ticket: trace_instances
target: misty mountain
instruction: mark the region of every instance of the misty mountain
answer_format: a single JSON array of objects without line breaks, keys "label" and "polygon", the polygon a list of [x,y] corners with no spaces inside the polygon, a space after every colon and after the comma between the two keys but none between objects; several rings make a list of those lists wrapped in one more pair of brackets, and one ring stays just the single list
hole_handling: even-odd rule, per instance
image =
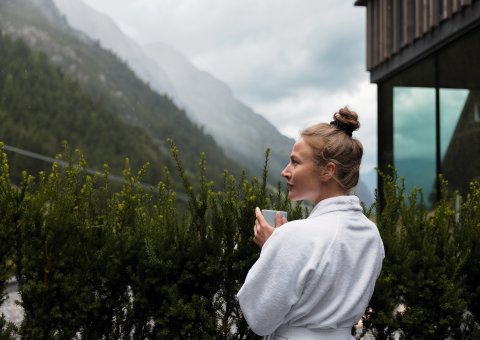
[{"label": "misty mountain", "polygon": [[375,199],[374,191],[377,186],[377,171],[370,171],[366,173],[360,173],[360,177],[359,182],[357,186],[353,191],[361,200],[368,208],[374,203]]},{"label": "misty mountain", "polygon": [[[176,98],[174,88],[162,67],[145,55],[142,50],[141,46],[133,40],[126,37],[122,39],[117,38],[125,36],[116,25],[109,17],[93,10],[87,5],[81,1],[73,0],[52,0],[61,13],[66,16],[69,25],[81,31],[90,37],[95,40],[100,40],[102,46],[112,51],[128,64],[131,69],[142,79],[148,83],[152,88],[161,94],[166,94],[172,98]],[[97,35],[102,34],[102,39]]]},{"label": "misty mountain", "polygon": [[263,117],[235,98],[228,86],[211,75],[194,67],[182,54],[170,46],[160,42],[142,48],[134,41],[121,32],[108,16],[98,13],[80,0],[54,0],[60,10],[66,17],[69,23],[117,54],[144,80],[155,90],[172,98],[176,104],[185,110],[188,116],[214,138],[230,158],[234,159],[243,166],[253,171],[256,175],[260,174],[264,159],[264,152],[268,146],[271,150],[269,166],[272,176],[277,176],[287,161],[294,141],[280,134],[276,128]]},{"label": "misty mountain", "polygon": [[[207,174],[213,179],[221,181],[223,177],[223,171],[227,169],[234,173],[240,173],[239,165],[227,156],[211,137],[189,119],[183,110],[179,109],[170,98],[155,91],[143,80],[139,79],[133,71],[113,53],[104,49],[96,42],[83,33],[70,27],[51,0],[0,0],[0,28],[2,36],[9,36],[12,40],[20,39],[26,43],[36,58],[46,58],[48,62],[77,84],[72,101],[76,98],[87,95],[91,102],[82,100],[84,106],[79,108],[77,117],[86,126],[94,125],[92,112],[105,113],[113,123],[110,128],[118,131],[104,131],[108,135],[121,135],[120,139],[130,139],[135,143],[128,149],[136,151],[126,155],[121,146],[123,141],[110,140],[111,145],[102,145],[80,138],[70,138],[81,133],[68,118],[69,113],[73,120],[74,108],[63,104],[65,109],[59,116],[63,125],[51,125],[50,135],[63,135],[68,140],[72,139],[78,141],[79,146],[89,146],[90,150],[81,150],[90,155],[93,148],[99,148],[121,159],[126,156],[133,160],[155,160],[156,173],[169,164],[161,162],[169,152],[166,140],[172,138],[180,150],[180,156],[189,161],[185,163],[187,176],[195,177],[198,172],[198,159],[201,152],[205,152],[207,160]],[[34,79],[46,79],[46,77],[33,77],[28,89],[23,92],[30,101],[43,104],[37,106],[37,111],[28,106],[21,113],[30,115],[19,120],[18,104],[4,108],[3,114],[12,119],[11,126],[16,126],[21,131],[34,130],[38,115],[42,114],[42,132],[47,137],[47,132],[49,110],[59,104],[62,93],[54,95],[37,91],[43,87]],[[54,138],[37,138],[33,146],[26,132],[21,139],[15,141],[17,147],[36,147],[37,152],[45,152],[53,148]],[[11,84],[15,87],[17,78],[29,75],[37,69],[26,58],[23,66],[11,71]],[[145,145],[146,154],[138,155],[138,144]],[[24,100],[21,96],[16,96],[15,101],[20,104]],[[103,126],[108,129],[104,118],[100,118]],[[7,76],[8,68],[0,70]],[[46,81],[52,89],[61,91]],[[48,70],[48,66],[42,66],[40,70]],[[12,94],[6,100],[14,100]],[[114,120],[112,115],[116,116],[120,121]],[[105,155],[105,161],[112,157]],[[49,145],[41,145],[49,140]],[[45,71],[46,75],[54,71]],[[4,65],[9,65],[8,59]],[[128,127],[130,134],[126,133]],[[9,93],[17,93],[13,90]]]},{"label": "misty mountain", "polygon": [[429,204],[433,203],[435,200],[434,196],[436,191],[435,184],[436,175],[435,160],[426,158],[403,158],[401,159],[396,159],[394,163],[395,168],[399,177],[403,177],[405,180],[405,188],[407,193],[410,193],[414,187],[418,188],[422,188],[425,202]]}]

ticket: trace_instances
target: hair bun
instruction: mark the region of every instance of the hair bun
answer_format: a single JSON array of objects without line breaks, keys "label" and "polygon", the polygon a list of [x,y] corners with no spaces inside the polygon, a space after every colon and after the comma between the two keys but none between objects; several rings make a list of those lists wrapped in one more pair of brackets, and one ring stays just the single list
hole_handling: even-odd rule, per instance
[{"label": "hair bun", "polygon": [[360,128],[360,124],[358,120],[358,115],[356,112],[349,110],[346,106],[337,112],[333,115],[334,121],[331,122],[330,125],[334,126],[343,131],[348,135],[352,137],[352,132]]}]

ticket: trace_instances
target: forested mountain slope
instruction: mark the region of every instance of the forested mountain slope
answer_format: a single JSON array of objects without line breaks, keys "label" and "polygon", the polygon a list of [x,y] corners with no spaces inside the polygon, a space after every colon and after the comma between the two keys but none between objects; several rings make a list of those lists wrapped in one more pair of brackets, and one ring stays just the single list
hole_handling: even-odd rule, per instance
[{"label": "forested mountain slope", "polygon": [[[62,141],[67,141],[71,148],[80,148],[86,155],[91,166],[99,169],[107,162],[116,173],[121,173],[124,163],[124,157],[129,157],[132,166],[137,168],[149,161],[152,165],[148,178],[153,181],[160,179],[163,166],[172,167],[172,162],[167,152],[159,150],[153,138],[144,129],[127,124],[100,104],[95,104],[76,82],[49,62],[46,56],[41,52],[33,51],[21,40],[14,41],[6,35],[0,35],[0,140],[8,144],[46,155],[55,155],[62,151]],[[11,172],[18,175],[19,170],[26,169],[33,173],[45,167],[41,162],[18,155],[12,155],[14,168]]]},{"label": "forested mountain slope", "polygon": [[[156,181],[164,165],[171,166],[166,139],[171,138],[176,143],[185,162],[187,173],[197,172],[200,152],[205,152],[207,156],[207,176],[219,181],[225,168],[237,173],[239,168],[203,130],[189,120],[184,111],[180,110],[170,99],[155,92],[129,69],[126,64],[81,33],[70,28],[58,13],[51,0],[0,0],[0,27],[3,37],[0,52],[2,63],[0,77],[2,95],[0,105],[1,123],[0,140],[16,146],[51,155],[61,151],[61,141],[66,140],[74,147],[80,147],[91,163],[97,166],[106,161],[117,169],[123,164],[123,157],[128,156],[133,164],[137,165],[147,161],[152,163],[150,178]],[[25,43],[13,41],[21,38]]]}]

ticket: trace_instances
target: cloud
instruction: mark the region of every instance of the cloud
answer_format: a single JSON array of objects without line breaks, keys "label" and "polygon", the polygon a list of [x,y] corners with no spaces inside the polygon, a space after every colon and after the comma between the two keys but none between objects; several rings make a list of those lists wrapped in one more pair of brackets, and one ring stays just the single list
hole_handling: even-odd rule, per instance
[{"label": "cloud", "polygon": [[353,86],[365,70],[364,27],[364,10],[353,6],[353,1],[323,0],[304,0],[300,3],[295,0],[253,0],[233,1],[211,0],[138,0],[134,1],[120,0],[85,0],[90,4],[114,17],[124,31],[142,43],[161,41],[174,46],[182,52],[197,66],[215,75],[231,86],[238,97],[247,100],[258,97],[280,97],[293,91],[298,87],[316,86],[325,88]]},{"label": "cloud", "polygon": [[394,110],[393,118],[394,130],[394,151],[396,159],[411,158],[422,158],[435,159],[435,88],[429,88],[401,87],[395,87],[393,92],[394,96],[393,108]]},{"label": "cloud", "polygon": [[[263,12],[253,14],[258,18],[248,25],[223,23],[229,27],[222,27],[229,38],[210,49],[203,51],[197,50],[191,60],[199,67],[219,75],[225,82],[233,87],[237,96],[248,101],[260,98],[276,98],[291,94],[301,87],[315,87],[327,89],[351,87],[356,85],[360,78],[365,76],[365,66],[363,30],[359,30],[363,22],[362,11],[350,4],[346,7],[335,2],[329,3],[316,1],[302,2],[302,7],[296,2],[291,7],[285,6],[275,15],[268,14],[276,7],[265,8]],[[230,28],[239,25],[245,28],[238,33],[239,28]],[[290,6],[293,2],[288,1],[281,4]]]},{"label": "cloud", "polygon": [[254,102],[253,106],[256,111],[261,112],[269,121],[273,122],[282,133],[293,138],[297,139],[303,129],[313,124],[323,122],[330,122],[334,113],[341,107],[346,106],[358,113],[361,127],[358,131],[354,132],[354,136],[360,140],[364,147],[364,156],[362,168],[363,173],[370,171],[377,165],[377,117],[376,86],[369,83],[366,79],[357,85],[354,89],[335,89],[307,88],[299,89],[295,92],[278,100]]}]

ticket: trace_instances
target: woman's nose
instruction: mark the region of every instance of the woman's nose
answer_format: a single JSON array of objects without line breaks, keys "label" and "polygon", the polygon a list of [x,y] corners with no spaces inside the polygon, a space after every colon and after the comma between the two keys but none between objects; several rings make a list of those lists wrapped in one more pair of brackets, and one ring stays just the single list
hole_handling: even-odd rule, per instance
[{"label": "woman's nose", "polygon": [[288,177],[290,172],[289,171],[289,167],[290,163],[282,170],[281,175],[281,176],[286,178]]}]

